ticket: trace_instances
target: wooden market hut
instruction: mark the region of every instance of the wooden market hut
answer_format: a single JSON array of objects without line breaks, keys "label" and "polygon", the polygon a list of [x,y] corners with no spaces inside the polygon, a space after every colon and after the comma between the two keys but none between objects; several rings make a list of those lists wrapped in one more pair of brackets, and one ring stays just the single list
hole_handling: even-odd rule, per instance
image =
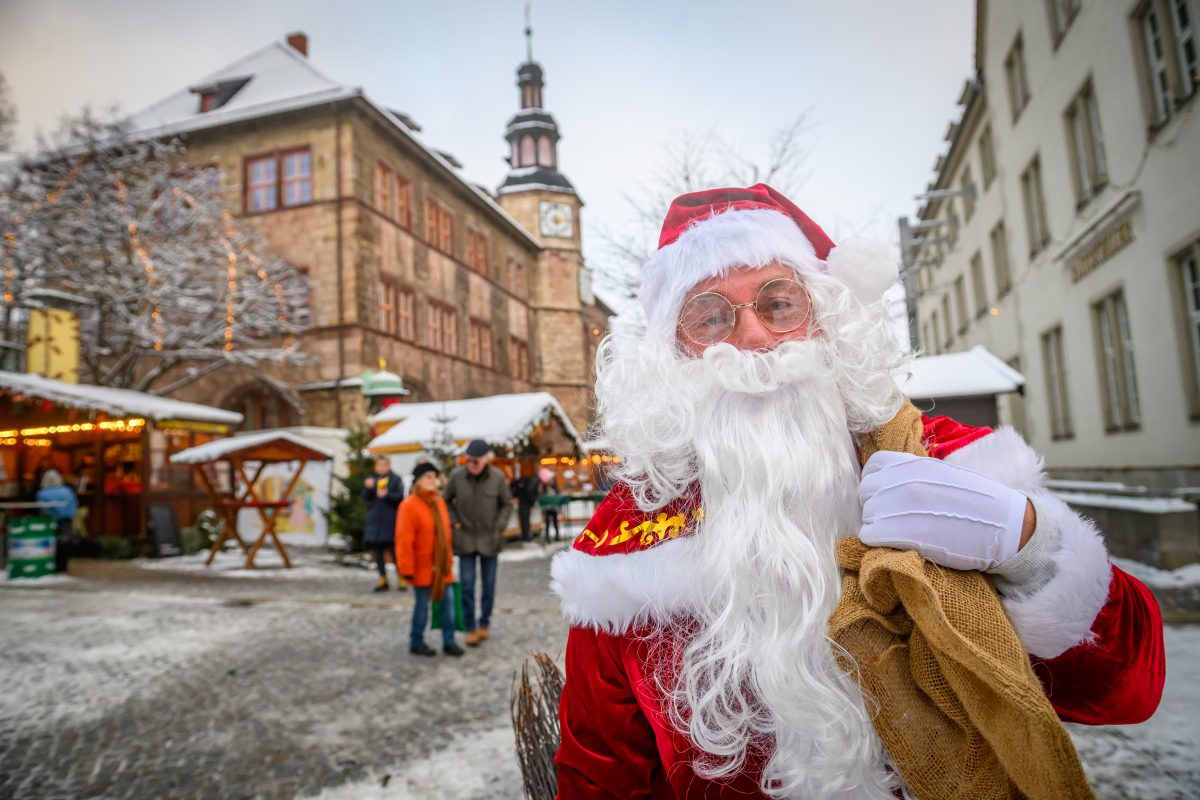
[{"label": "wooden market hut", "polygon": [[482,439],[490,443],[496,455],[496,464],[511,477],[534,475],[543,463],[557,465],[560,459],[574,459],[584,451],[581,438],[555,397],[545,391],[436,402],[395,404],[368,418],[374,437],[366,448],[373,454],[391,456],[396,472],[406,476],[429,442],[445,427],[460,448],[473,439]]},{"label": "wooden market hut", "polygon": [[35,375],[0,371],[0,497],[15,499],[33,496],[43,471],[56,468],[79,497],[81,509],[86,509],[86,525],[90,536],[140,538],[147,534],[151,507],[169,507],[178,525],[189,525],[208,502],[204,488],[196,484],[188,466],[170,464],[171,454],[224,436],[242,422],[242,414],[126,389],[68,383]]},{"label": "wooden market hut", "polygon": [[[898,382],[905,394],[925,413],[936,416],[946,415],[966,424],[995,427],[1000,423],[1000,403],[1013,401],[1014,396],[1023,395],[1025,380],[1024,376],[979,344],[968,350],[946,354],[921,356],[912,360],[905,374],[898,376]],[[1009,418],[1017,416],[1010,411]]]}]

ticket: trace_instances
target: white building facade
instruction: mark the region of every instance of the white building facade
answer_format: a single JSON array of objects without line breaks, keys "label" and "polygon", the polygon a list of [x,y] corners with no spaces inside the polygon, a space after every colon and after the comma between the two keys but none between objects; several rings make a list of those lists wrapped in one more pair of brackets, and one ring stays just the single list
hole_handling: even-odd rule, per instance
[{"label": "white building facade", "polygon": [[1197,0],[1021,0],[1003,3],[977,2],[976,71],[959,98],[963,113],[947,132],[948,152],[938,159],[930,189],[974,189],[974,193],[928,201],[918,213],[922,221],[944,220],[942,243],[931,236],[916,250],[917,330],[925,353],[953,352],[981,344],[1027,376],[1026,394],[1008,400],[1002,415],[1028,437],[1055,476],[1142,484],[1162,489],[1200,485],[1200,124],[1196,120],[1200,40]]}]

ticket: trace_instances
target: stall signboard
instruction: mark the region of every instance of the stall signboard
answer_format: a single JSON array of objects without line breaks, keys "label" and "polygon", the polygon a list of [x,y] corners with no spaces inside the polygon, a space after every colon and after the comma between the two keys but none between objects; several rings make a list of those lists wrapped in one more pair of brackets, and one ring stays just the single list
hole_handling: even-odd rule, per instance
[{"label": "stall signboard", "polygon": [[50,517],[29,516],[10,519],[7,525],[9,549],[8,558],[9,578],[23,578],[40,577],[54,572],[55,563],[56,529],[54,521]]},{"label": "stall signboard", "polygon": [[220,435],[227,435],[229,431],[229,426],[225,424],[212,422],[173,419],[155,421],[155,428],[162,430],[183,430]]},{"label": "stall signboard", "polygon": [[[329,496],[333,461],[307,462],[294,487],[289,508],[276,512],[280,515],[275,529],[285,544],[325,545],[328,533],[327,513],[330,505]],[[267,464],[255,484],[255,491],[262,500],[271,501],[280,499],[296,468],[295,461]],[[247,508],[239,511],[238,528],[245,538],[255,539],[262,530],[262,521],[257,509]]]},{"label": "stall signboard", "polygon": [[73,384],[78,383],[80,342],[79,319],[74,313],[59,309],[33,309],[28,312],[26,364],[28,373]]}]

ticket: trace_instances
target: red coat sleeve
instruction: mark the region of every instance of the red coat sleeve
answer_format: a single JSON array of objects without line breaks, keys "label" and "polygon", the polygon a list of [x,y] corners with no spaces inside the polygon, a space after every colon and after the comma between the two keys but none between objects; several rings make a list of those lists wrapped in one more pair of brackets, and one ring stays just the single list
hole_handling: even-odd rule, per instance
[{"label": "red coat sleeve", "polygon": [[1033,658],[1034,671],[1039,677],[1053,706],[1064,721],[1095,725],[1130,724],[1145,721],[1154,713],[1161,699],[1165,677],[1165,658],[1161,613],[1149,590],[1134,578],[1113,566],[1109,595],[1093,625],[1094,640],[1077,646],[1050,660]]},{"label": "red coat sleeve", "polygon": [[621,800],[653,797],[654,786],[661,785],[663,777],[653,729],[643,713],[624,667],[622,648],[615,638],[589,628],[571,627],[566,650],[566,679],[559,709],[561,741],[555,760],[558,771],[558,797],[562,800]]}]

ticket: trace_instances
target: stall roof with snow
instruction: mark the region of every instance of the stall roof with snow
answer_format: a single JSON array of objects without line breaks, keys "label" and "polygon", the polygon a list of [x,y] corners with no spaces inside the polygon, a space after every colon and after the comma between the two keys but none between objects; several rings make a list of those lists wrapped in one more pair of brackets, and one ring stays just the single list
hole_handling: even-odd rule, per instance
[{"label": "stall roof with snow", "polygon": [[422,450],[443,424],[439,418],[449,418],[447,425],[454,440],[461,445],[473,439],[483,439],[498,450],[510,450],[528,445],[537,431],[552,420],[557,422],[573,448],[582,450],[581,438],[555,397],[545,391],[449,401],[392,405],[367,420],[371,425],[386,429],[367,445],[370,452],[380,454],[415,452]]},{"label": "stall roof with snow", "polygon": [[897,376],[897,382],[906,395],[915,400],[942,398],[960,398],[1002,394],[1019,391],[1025,382],[1024,376],[1006,364],[980,344],[967,351],[914,358],[909,366],[907,375],[902,373]]},{"label": "stall roof with snow", "polygon": [[204,464],[226,459],[261,462],[318,461],[331,459],[335,456],[331,451],[297,435],[282,431],[254,432],[212,441],[171,455],[171,463],[188,464]]},{"label": "stall roof with snow", "polygon": [[60,406],[95,411],[119,417],[133,415],[157,421],[182,420],[230,425],[238,425],[244,420],[241,414],[194,403],[167,398],[133,390],[82,384],[74,384],[29,374],[0,371],[0,392],[23,395],[50,402]]}]

